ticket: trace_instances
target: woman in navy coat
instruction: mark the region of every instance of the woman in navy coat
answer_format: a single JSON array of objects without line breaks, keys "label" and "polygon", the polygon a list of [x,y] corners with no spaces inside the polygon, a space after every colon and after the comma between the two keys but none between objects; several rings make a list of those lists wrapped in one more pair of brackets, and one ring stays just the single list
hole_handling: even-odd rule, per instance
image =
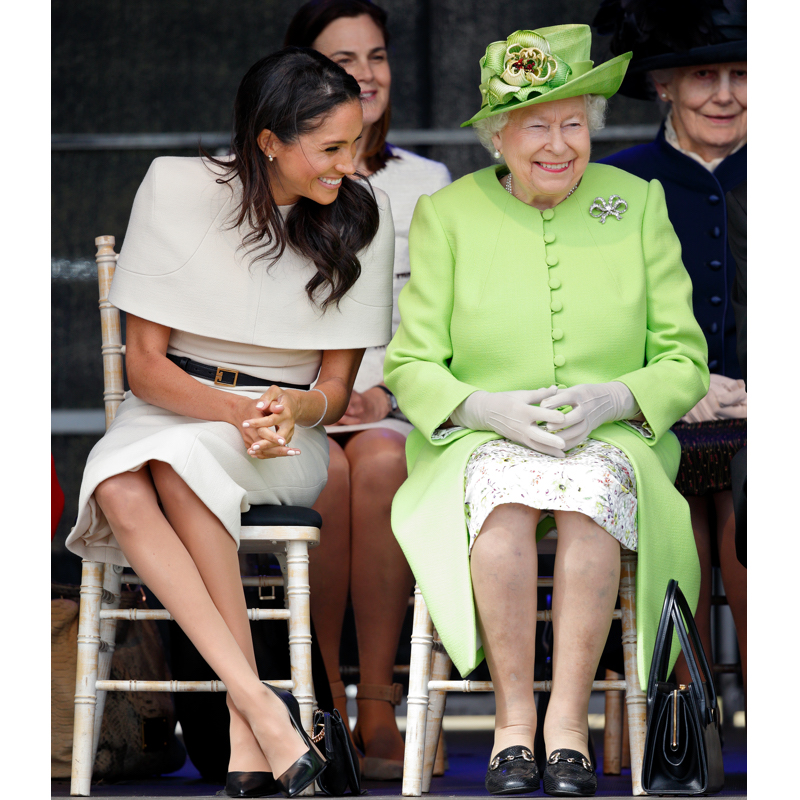
[{"label": "woman in navy coat", "polygon": [[[603,160],[647,180],[658,179],[664,187],[669,216],[681,242],[683,261],[693,281],[693,311],[707,339],[711,386],[707,396],[673,428],[682,444],[681,466],[676,484],[689,503],[702,574],[696,618],[706,652],[711,654],[710,619],[712,547],[710,531],[715,527],[722,578],[737,630],[745,691],[747,671],[746,620],[746,570],[735,557],[735,530],[730,471],[730,459],[746,442],[746,393],[736,349],[736,324],[731,296],[737,268],[728,243],[726,194],[746,178],[747,73],[746,50],[746,3],[742,0],[704,0],[695,4],[690,17],[674,14],[674,6],[658,1],[642,4],[624,4],[619,0],[604,0],[594,22],[599,33],[613,33],[610,47],[613,54],[633,50],[633,58],[620,94],[647,100],[658,99],[667,114],[654,141],[627,149]],[[683,683],[690,679],[682,658],[676,670]]]}]

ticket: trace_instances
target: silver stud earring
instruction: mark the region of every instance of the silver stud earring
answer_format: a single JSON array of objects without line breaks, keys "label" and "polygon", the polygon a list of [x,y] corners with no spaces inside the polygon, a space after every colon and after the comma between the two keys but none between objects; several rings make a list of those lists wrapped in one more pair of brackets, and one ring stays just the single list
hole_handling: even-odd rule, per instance
[{"label": "silver stud earring", "polygon": [[667,99],[667,94],[665,93],[661,93],[661,98],[665,100]]},{"label": "silver stud earring", "polygon": [[271,154],[270,153],[267,157],[269,162],[273,162],[274,158],[275,157]]}]

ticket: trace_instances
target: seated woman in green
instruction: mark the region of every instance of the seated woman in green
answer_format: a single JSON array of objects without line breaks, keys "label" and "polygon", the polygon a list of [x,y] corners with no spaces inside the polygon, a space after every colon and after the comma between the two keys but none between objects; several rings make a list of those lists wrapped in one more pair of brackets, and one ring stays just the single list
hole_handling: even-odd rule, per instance
[{"label": "seated woman in green", "polygon": [[620,87],[629,53],[592,68],[588,25],[566,25],[517,33],[488,47],[481,65],[483,107],[468,123],[505,164],[480,170],[419,201],[410,230],[411,276],[399,299],[402,322],[387,351],[385,380],[415,428],[407,443],[409,477],[394,498],[393,525],[448,652],[462,675],[473,670],[485,655],[494,681],[497,707],[494,745],[485,787],[497,794],[536,791],[541,778],[532,755],[536,716],[533,692],[537,565],[536,534],[546,513],[554,516],[558,534],[553,601],[554,652],[553,689],[543,729],[548,758],[543,780],[546,793],[569,796],[595,794],[597,782],[588,754],[587,716],[591,685],[610,626],[620,576],[620,547],[638,551],[639,680],[644,684],[667,580],[677,578],[692,604],[697,598],[699,572],[687,505],[673,485],[681,453],[677,439],[668,429],[707,392],[706,342],[692,312],[691,286],[658,180],[649,183],[609,166],[590,164],[590,131],[601,127],[606,100]]}]

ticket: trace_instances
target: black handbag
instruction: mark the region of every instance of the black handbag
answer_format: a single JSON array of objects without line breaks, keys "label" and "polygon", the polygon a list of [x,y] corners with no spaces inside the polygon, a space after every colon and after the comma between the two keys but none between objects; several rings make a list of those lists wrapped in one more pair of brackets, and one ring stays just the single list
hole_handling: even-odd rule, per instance
[{"label": "black handbag", "polygon": [[[657,634],[647,689],[647,726],[642,769],[642,787],[646,793],[664,795],[699,795],[719,792],[725,784],[719,727],[719,712],[714,681],[689,606],[675,580],[670,580],[668,586]],[[677,633],[692,679],[688,686],[666,683],[673,630]]]},{"label": "black handbag", "polygon": [[348,788],[353,795],[361,795],[361,776],[357,752],[352,743],[344,722],[338,710],[329,713],[318,709],[315,713],[313,731],[313,739],[328,761],[328,766],[316,781],[321,792],[328,796],[343,796]]}]

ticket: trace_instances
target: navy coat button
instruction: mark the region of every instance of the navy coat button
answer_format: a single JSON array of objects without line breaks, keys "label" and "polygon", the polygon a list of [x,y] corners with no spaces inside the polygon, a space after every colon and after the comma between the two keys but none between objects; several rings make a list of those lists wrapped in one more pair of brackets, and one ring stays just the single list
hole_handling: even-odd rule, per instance
[{"label": "navy coat button", "polygon": [[713,260],[709,262],[708,261],[708,266],[713,270],[718,270],[721,268],[722,264],[723,263],[718,260]]},{"label": "navy coat button", "polygon": [[720,197],[714,194],[710,194],[708,198],[710,204],[715,204],[719,203],[720,199]]},{"label": "navy coat button", "polygon": [[708,364],[709,369],[713,369],[717,367],[718,366],[718,362],[716,359],[711,361]]},{"label": "navy coat button", "polygon": [[712,323],[709,329],[711,334],[716,334],[718,331],[718,325],[715,321],[714,323]]},{"label": "navy coat button", "polygon": [[711,304],[715,306],[719,306],[722,302],[722,298],[718,296],[713,296],[709,298]]},{"label": "navy coat button", "polygon": [[711,230],[711,235],[715,238],[719,238],[721,234],[721,229],[717,226],[716,226]]}]

